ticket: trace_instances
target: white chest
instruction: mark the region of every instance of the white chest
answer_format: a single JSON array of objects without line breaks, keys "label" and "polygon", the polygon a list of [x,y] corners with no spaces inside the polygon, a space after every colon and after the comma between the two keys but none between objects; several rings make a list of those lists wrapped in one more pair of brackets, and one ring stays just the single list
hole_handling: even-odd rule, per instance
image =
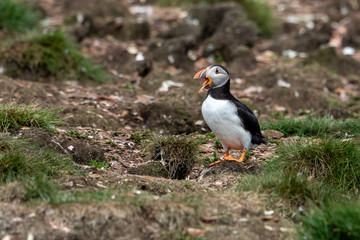
[{"label": "white chest", "polygon": [[224,148],[238,149],[239,150],[244,148],[248,149],[250,147],[251,139],[251,134],[243,128],[243,124],[239,117],[237,112],[237,108],[231,101],[225,100],[218,100],[213,98],[209,95],[203,103],[202,106],[202,114],[206,123],[223,144]]}]

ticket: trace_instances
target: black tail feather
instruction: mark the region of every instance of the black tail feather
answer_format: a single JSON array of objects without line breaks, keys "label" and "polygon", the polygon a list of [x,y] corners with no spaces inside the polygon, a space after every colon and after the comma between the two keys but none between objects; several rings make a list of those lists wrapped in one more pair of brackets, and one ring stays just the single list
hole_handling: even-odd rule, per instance
[{"label": "black tail feather", "polygon": [[252,144],[256,144],[258,145],[262,143],[266,143],[265,139],[264,141],[264,136],[261,134],[254,134],[253,133],[251,142]]}]

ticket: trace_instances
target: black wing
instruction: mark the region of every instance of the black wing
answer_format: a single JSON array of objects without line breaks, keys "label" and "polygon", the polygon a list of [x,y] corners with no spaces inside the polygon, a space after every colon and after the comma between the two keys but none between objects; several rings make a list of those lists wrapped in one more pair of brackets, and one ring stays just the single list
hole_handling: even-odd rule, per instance
[{"label": "black wing", "polygon": [[236,105],[239,117],[240,117],[244,125],[245,130],[249,131],[252,135],[252,139],[251,143],[256,144],[258,144],[265,143],[264,138],[260,130],[260,126],[256,117],[250,109],[243,103],[238,100],[234,97],[232,97],[231,101]]},{"label": "black wing", "polygon": [[221,87],[211,89],[208,93],[209,94],[214,98],[217,99],[222,99],[229,100],[233,102],[237,108],[239,117],[240,117],[244,125],[245,130],[249,131],[252,135],[252,139],[251,143],[256,144],[258,144],[265,143],[264,138],[260,131],[260,127],[258,121],[256,117],[250,109],[244,104],[235,98],[230,92],[230,78],[226,83],[226,84]]}]

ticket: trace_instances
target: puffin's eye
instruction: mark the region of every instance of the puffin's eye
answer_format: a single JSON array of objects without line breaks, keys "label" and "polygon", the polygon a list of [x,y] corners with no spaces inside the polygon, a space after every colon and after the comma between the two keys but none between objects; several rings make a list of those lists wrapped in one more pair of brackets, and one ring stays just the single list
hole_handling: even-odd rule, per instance
[{"label": "puffin's eye", "polygon": [[218,74],[219,72],[217,67],[215,73]]}]

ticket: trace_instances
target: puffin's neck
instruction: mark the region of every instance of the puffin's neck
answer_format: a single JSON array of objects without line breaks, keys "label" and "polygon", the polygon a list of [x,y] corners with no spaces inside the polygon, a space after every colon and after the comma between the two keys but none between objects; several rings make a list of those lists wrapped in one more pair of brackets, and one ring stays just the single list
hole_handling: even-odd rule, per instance
[{"label": "puffin's neck", "polygon": [[229,99],[230,95],[231,97],[230,88],[230,79],[228,79],[226,83],[220,87],[210,89],[208,92],[208,96],[210,94],[211,97],[215,99]]}]

